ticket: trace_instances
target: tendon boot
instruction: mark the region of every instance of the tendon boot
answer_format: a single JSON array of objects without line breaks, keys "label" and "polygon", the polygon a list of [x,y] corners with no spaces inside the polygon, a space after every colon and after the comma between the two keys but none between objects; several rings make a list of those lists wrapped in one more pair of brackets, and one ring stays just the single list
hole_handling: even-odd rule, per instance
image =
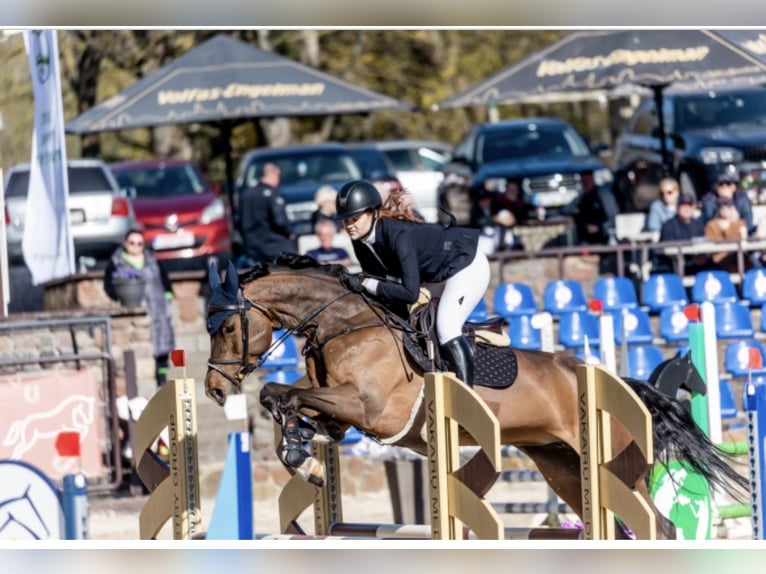
[{"label": "tendon boot", "polygon": [[443,356],[446,360],[447,364],[454,370],[458,378],[470,387],[473,387],[474,379],[474,368],[473,353],[468,342],[464,336],[459,336],[445,343],[441,348]]}]

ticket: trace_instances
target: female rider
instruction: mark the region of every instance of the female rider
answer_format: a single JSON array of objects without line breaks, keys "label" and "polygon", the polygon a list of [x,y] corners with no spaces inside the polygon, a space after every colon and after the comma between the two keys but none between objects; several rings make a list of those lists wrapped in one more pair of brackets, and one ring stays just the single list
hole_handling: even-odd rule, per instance
[{"label": "female rider", "polygon": [[378,278],[355,275],[348,281],[349,288],[358,292],[365,290],[395,306],[416,303],[421,283],[438,285],[425,285],[435,296],[439,296],[436,324],[437,335],[443,355],[454,369],[458,377],[471,387],[474,380],[473,358],[471,348],[462,333],[463,325],[488,288],[490,277],[488,258],[478,249],[479,230],[460,227],[444,227],[440,225],[414,221],[405,213],[381,210],[381,196],[373,184],[364,180],[355,180],[345,184],[338,193],[336,200],[337,218],[343,221],[345,229],[351,239],[355,253],[364,273],[374,275]]}]

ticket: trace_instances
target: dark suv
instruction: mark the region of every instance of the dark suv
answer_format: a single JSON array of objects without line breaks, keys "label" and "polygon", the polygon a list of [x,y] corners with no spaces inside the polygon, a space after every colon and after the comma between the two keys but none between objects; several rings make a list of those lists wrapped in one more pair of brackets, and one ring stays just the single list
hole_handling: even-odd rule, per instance
[{"label": "dark suv", "polygon": [[[766,88],[757,87],[666,95],[663,99],[663,117],[666,134],[668,172],[679,180],[683,192],[691,193],[699,198],[710,189],[721,172],[735,172],[745,180],[745,187],[762,182],[758,187],[766,187]],[[644,211],[658,195],[657,185],[663,174],[656,107],[653,98],[639,104],[616,143],[614,162],[616,177],[615,187],[617,198],[623,209]]]},{"label": "dark suv", "polygon": [[337,143],[326,143],[310,145],[299,145],[276,148],[263,148],[250,151],[241,159],[236,180],[234,221],[239,222],[238,206],[239,196],[244,190],[256,186],[261,176],[264,164],[269,162],[277,164],[281,171],[280,189],[285,201],[286,210],[292,231],[297,235],[312,234],[311,216],[317,206],[314,200],[315,193],[320,186],[327,184],[337,188],[349,180],[363,178],[363,168],[349,153],[344,145]]},{"label": "dark suv", "polygon": [[455,215],[459,224],[468,224],[471,206],[481,194],[503,193],[508,185],[516,184],[521,193],[528,216],[544,219],[570,213],[582,193],[581,174],[592,173],[597,185],[606,185],[612,181],[612,172],[591,150],[580,134],[568,122],[551,118],[531,118],[476,124],[454,148],[451,162],[444,169],[445,176],[440,188],[440,204]]}]

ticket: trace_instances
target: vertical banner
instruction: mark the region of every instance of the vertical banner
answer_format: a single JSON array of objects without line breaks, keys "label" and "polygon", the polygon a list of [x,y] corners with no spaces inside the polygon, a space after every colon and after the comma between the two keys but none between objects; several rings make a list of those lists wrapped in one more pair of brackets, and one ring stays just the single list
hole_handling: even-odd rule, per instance
[{"label": "vertical banner", "polygon": [[8,307],[10,300],[10,291],[7,247],[6,228],[6,218],[5,195],[3,171],[0,167],[0,212],[2,212],[2,219],[0,219],[0,318],[6,318],[8,315]]},{"label": "vertical banner", "polygon": [[34,127],[29,184],[22,249],[25,262],[30,270],[34,285],[74,273],[74,249],[69,227],[68,208],[68,184],[63,111],[57,39],[55,30],[28,30],[23,33],[28,56],[34,93]]}]

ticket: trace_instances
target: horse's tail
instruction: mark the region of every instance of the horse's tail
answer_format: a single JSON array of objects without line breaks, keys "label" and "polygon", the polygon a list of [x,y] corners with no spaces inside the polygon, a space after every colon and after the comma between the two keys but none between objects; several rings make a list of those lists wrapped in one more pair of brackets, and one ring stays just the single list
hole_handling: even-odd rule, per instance
[{"label": "horse's tail", "polygon": [[653,439],[655,463],[666,464],[671,460],[683,460],[696,472],[706,478],[711,487],[715,486],[739,502],[747,501],[749,486],[748,479],[730,466],[729,461],[733,462],[732,457],[716,446],[698,426],[692,417],[690,412],[682,403],[663,394],[649,384],[631,379],[625,379],[626,383],[635,391],[647,407],[652,417],[653,427]]}]

